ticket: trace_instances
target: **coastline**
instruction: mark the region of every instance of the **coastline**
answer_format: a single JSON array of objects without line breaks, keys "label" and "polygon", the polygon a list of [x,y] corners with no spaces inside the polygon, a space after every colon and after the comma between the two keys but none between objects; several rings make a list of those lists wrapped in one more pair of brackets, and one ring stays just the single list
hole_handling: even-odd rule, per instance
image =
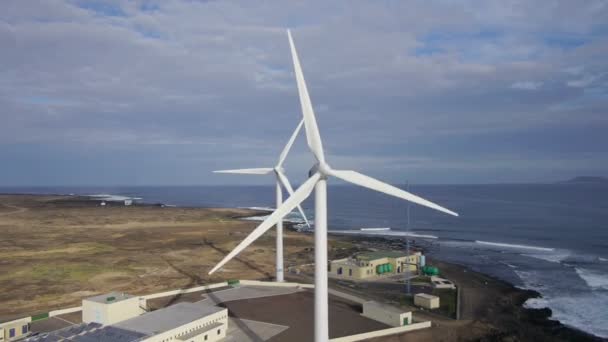
[{"label": "coastline", "polygon": [[[501,279],[471,270],[468,266],[443,261],[427,257],[427,263],[439,267],[442,275],[454,282],[462,290],[461,315],[460,319],[464,326],[477,330],[479,334],[468,338],[461,336],[464,340],[504,341],[608,341],[608,340],[588,333],[579,329],[565,325],[557,320],[551,319],[551,309],[547,308],[537,309],[524,307],[524,303],[530,298],[541,298],[541,294],[533,290],[522,289]],[[369,244],[369,239],[364,237],[337,235],[330,235],[330,239],[341,241],[348,241],[360,246],[364,244]],[[394,238],[373,237],[374,247],[384,246],[384,249],[394,249],[396,242]],[[431,341],[440,339],[444,336],[436,334],[431,336],[427,333],[413,333],[421,341],[427,340]]]},{"label": "coastline", "polygon": [[[12,197],[17,200],[31,201],[28,214],[8,207],[0,200],[0,215],[8,213],[6,217],[14,220],[20,218],[28,220],[38,209],[43,211],[34,218],[39,222],[46,222],[58,213],[79,216],[91,215],[90,222],[83,222],[81,217],[68,228],[61,226],[61,233],[65,228],[78,234],[82,225],[88,228],[99,228],[121,236],[131,234],[131,230],[150,229],[168,238],[156,246],[161,250],[166,249],[169,257],[150,265],[146,264],[142,274],[126,262],[132,263],[136,257],[123,249],[110,249],[102,239],[95,245],[73,240],[56,242],[77,246],[78,250],[66,252],[71,263],[80,263],[78,254],[101,256],[118,251],[125,254],[115,261],[111,269],[90,269],[96,272],[107,272],[108,276],[98,283],[107,287],[114,286],[136,293],[148,292],[154,289],[170,288],[210,281],[201,271],[201,254],[192,254],[194,249],[211,247],[216,250],[210,254],[210,260],[204,260],[203,268],[210,266],[232,245],[240,240],[255,226],[257,222],[243,219],[268,214],[266,210],[254,210],[247,208],[204,208],[170,207],[162,208],[160,204],[138,203],[128,207],[118,205],[102,208],[82,195],[1,194],[0,198]],[[551,309],[524,309],[523,305],[528,299],[541,297],[538,292],[518,288],[502,280],[473,271],[466,266],[435,260],[429,260],[441,268],[444,275],[469,292],[465,294],[465,298],[471,298],[467,311],[463,313],[457,327],[450,326],[448,331],[443,326],[420,333],[419,340],[440,340],[457,331],[460,340],[511,341],[533,340],[538,341],[607,341],[551,319]],[[251,260],[250,264],[234,264],[221,277],[227,277],[242,272],[242,266],[258,268],[250,270],[251,279],[267,279],[273,268],[273,238],[269,236],[261,245],[268,249],[250,249],[245,259]],[[291,260],[310,262],[311,233],[297,231],[295,223],[286,222],[286,247],[290,246],[290,253],[285,255]],[[357,248],[338,252],[347,254],[362,248],[371,239],[355,236],[330,235],[330,244],[335,247],[340,241],[348,241]],[[91,286],[85,280],[83,288],[68,283],[64,289],[83,294],[88,291],[106,291],[102,286]],[[383,249],[394,249],[399,240],[393,238],[373,237]],[[27,310],[34,312],[49,307],[57,307],[61,304],[54,298],[47,302]],[[150,274],[150,266],[157,270],[164,270],[164,277],[157,277],[150,281],[145,280]],[[16,250],[0,243],[0,252],[24,254],[22,249]],[[219,223],[231,233],[218,237],[213,232]],[[128,272],[139,277],[140,284],[129,283]],[[35,283],[41,282],[45,287],[54,281],[37,277]],[[192,237],[205,240],[207,245],[191,243]],[[105,210],[104,224],[98,224],[100,210]],[[186,237],[185,241],[173,241],[173,233]],[[65,258],[54,249],[48,256]],[[10,284],[14,293],[20,293],[13,279]],[[178,258],[193,259],[197,261],[191,264]],[[206,232],[194,232],[210,224]],[[53,201],[43,204],[37,202],[45,198]],[[43,268],[38,268],[45,274],[56,276]],[[124,214],[128,218],[129,224],[122,223]],[[10,303],[8,295],[1,302]],[[43,263],[37,256],[32,261]],[[76,272],[89,272],[77,267]],[[169,214],[169,220],[159,218]],[[139,233],[134,232],[137,239],[142,238]],[[159,236],[155,236],[152,243],[156,243]],[[53,286],[53,291],[57,292],[59,286]],[[67,263],[66,270],[72,272]]]}]

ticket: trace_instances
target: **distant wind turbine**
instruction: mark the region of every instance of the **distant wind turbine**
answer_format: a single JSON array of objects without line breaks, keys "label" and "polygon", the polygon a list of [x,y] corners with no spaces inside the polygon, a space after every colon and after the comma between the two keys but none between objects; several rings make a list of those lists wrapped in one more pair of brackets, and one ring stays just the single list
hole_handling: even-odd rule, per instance
[{"label": "distant wind turbine", "polygon": [[[303,120],[301,120],[280,155],[277,164],[271,168],[256,168],[244,169],[224,170],[212,171],[216,173],[245,174],[262,175],[266,175],[271,173],[275,173],[276,183],[276,208],[279,208],[283,202],[283,197],[281,185],[286,189],[290,196],[294,193],[293,189],[289,181],[284,172],[283,164],[303,124]],[[284,282],[283,242],[283,220],[281,219],[276,222],[276,282]],[[301,206],[299,204],[297,207],[307,226],[310,228],[309,222]]]},{"label": "distant wind turbine", "polygon": [[210,274],[216,271],[241,252],[303,201],[315,190],[315,302],[315,327],[314,332],[315,342],[325,342],[329,341],[328,316],[327,246],[327,177],[335,177],[351,183],[374,190],[431,208],[451,215],[458,216],[458,214],[420,197],[398,188],[357,172],[348,170],[333,170],[325,160],[325,156],[315,116],[300,64],[290,31],[287,30],[295,72],[301,107],[304,120],[308,145],[317,161],[309,172],[309,179],[302,184],[294,193],[233,250],[214,267],[209,273]]}]

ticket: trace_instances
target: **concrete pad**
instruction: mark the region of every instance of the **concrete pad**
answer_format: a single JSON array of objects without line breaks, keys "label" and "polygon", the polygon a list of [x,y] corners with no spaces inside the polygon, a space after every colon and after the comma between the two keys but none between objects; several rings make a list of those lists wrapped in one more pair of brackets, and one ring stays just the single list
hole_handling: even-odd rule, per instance
[{"label": "concrete pad", "polygon": [[234,318],[229,318],[228,329],[225,341],[240,342],[257,342],[266,341],[289,328],[286,326],[250,320]]},{"label": "concrete pad", "polygon": [[44,333],[53,331],[68,327],[69,326],[75,325],[74,323],[57,317],[50,317],[50,318],[33,322],[31,324],[31,333]]}]

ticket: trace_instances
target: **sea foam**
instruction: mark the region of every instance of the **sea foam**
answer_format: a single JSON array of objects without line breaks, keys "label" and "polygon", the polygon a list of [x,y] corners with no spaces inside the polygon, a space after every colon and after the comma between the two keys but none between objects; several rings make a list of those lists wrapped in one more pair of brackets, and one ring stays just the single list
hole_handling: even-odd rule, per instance
[{"label": "sea foam", "polygon": [[608,290],[608,274],[603,274],[597,271],[581,268],[575,268],[575,270],[580,277],[584,280],[591,289],[599,289]]},{"label": "sea foam", "polygon": [[483,245],[491,246],[496,247],[500,247],[516,249],[526,249],[542,251],[550,252],[555,250],[553,248],[549,248],[536,246],[517,244],[512,244],[486,241],[476,240],[475,243]]}]

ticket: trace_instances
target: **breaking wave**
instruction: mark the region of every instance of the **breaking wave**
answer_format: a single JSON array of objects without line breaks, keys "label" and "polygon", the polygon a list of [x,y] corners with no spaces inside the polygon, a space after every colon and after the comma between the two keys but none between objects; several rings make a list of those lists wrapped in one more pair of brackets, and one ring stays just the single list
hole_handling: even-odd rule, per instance
[{"label": "breaking wave", "polygon": [[512,248],[517,249],[526,249],[542,251],[550,252],[555,250],[553,248],[549,248],[536,246],[517,244],[500,243],[496,242],[490,242],[486,241],[476,240],[475,243],[489,246],[498,247]]},{"label": "breaking wave", "polygon": [[599,289],[608,290],[608,275],[595,271],[587,269],[581,268],[575,268],[576,273],[584,280],[591,289]]}]

